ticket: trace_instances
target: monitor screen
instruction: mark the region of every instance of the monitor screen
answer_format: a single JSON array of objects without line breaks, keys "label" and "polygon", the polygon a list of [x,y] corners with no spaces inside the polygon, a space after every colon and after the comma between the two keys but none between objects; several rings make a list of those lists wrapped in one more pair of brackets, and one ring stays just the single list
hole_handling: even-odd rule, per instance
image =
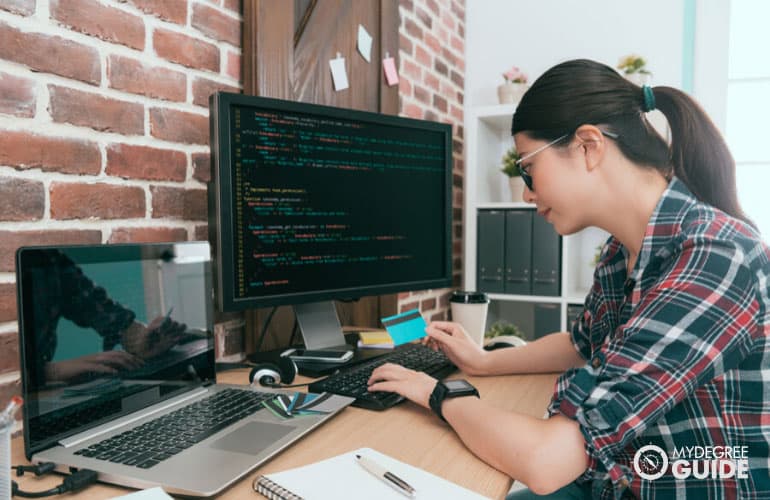
[{"label": "monitor screen", "polygon": [[273,305],[294,304],[451,286],[451,125],[358,111],[219,92],[211,98],[213,181],[209,189],[217,268],[218,305],[225,311]]}]

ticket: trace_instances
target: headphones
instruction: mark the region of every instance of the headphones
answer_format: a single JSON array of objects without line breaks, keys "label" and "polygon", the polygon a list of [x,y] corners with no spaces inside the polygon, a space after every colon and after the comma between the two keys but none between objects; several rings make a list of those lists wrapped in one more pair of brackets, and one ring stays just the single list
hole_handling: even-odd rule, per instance
[{"label": "headphones", "polygon": [[283,387],[293,382],[298,371],[297,367],[293,360],[287,357],[278,357],[273,360],[259,363],[250,370],[249,379],[251,386],[256,387],[267,387],[278,388]]}]

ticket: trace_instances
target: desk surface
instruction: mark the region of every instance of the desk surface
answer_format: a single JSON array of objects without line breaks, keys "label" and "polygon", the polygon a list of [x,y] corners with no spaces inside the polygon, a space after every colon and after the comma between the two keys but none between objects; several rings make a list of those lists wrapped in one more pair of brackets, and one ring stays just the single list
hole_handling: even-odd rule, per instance
[{"label": "desk surface", "polygon": [[[410,402],[406,402],[383,412],[376,412],[350,407],[290,447],[223,493],[219,498],[231,499],[260,498],[250,487],[256,475],[280,471],[307,464],[362,447],[369,447],[449,480],[491,498],[503,498],[510,485],[510,478],[483,462],[468,451],[450,427],[441,422],[426,410]],[[467,377],[479,390],[483,398],[500,407],[535,416],[542,415],[550,398],[557,374],[483,377]],[[131,490],[113,486],[97,484],[78,494],[79,499],[102,499],[125,494]],[[56,473],[41,478],[26,475],[19,479],[21,488],[36,491],[54,487],[62,481]],[[235,370],[219,375],[219,382],[241,384],[247,380],[247,370]],[[12,464],[27,463],[23,451],[23,441],[21,437],[12,440]]]}]

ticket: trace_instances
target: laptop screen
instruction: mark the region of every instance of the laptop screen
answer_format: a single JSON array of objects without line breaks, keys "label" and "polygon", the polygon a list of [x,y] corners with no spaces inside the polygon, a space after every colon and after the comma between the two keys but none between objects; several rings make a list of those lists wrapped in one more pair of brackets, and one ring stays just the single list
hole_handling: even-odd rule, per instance
[{"label": "laptop screen", "polygon": [[19,301],[23,391],[25,400],[24,428],[27,454],[44,449],[67,437],[214,381],[213,309],[209,244],[204,242],[161,244],[78,246],[21,248],[17,254],[17,284]]}]

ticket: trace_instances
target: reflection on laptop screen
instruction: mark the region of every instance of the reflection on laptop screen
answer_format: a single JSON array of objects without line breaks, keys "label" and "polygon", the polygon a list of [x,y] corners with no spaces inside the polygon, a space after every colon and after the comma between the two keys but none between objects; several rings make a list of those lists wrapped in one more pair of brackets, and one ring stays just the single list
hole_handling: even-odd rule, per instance
[{"label": "reflection on laptop screen", "polygon": [[210,298],[211,278],[209,245],[205,243],[175,243],[154,245],[111,245],[20,249],[17,258],[20,296],[22,347],[22,370],[28,425],[25,429],[33,452],[63,438],[124,414],[130,413],[214,380],[213,317]]}]

